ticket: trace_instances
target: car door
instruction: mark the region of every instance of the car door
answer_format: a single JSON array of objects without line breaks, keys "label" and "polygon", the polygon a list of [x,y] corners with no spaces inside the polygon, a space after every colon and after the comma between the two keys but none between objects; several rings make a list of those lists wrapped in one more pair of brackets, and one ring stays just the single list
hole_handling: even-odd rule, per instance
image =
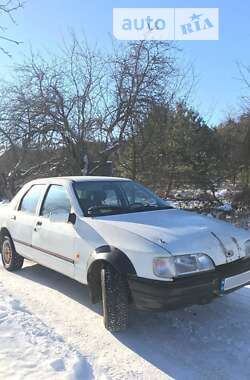
[{"label": "car door", "polygon": [[10,216],[9,226],[9,230],[15,245],[16,251],[21,255],[28,258],[33,259],[34,257],[34,251],[32,247],[32,236],[35,223],[37,216],[38,206],[45,191],[46,185],[42,184],[36,184],[31,186],[28,191],[24,194],[19,203],[16,210],[13,210]]},{"label": "car door", "polygon": [[61,215],[59,214],[69,215],[71,208],[70,201],[66,190],[63,185],[51,184],[48,188],[45,195],[33,230],[32,241],[32,245],[36,252],[36,261],[50,268],[74,278],[75,239],[76,233],[73,225],[66,220],[62,221],[57,221],[56,214]]}]

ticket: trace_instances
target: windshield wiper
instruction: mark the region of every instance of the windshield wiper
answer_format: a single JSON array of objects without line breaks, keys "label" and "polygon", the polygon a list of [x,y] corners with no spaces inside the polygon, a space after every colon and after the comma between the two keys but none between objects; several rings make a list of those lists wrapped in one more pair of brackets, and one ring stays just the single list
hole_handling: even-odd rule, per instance
[{"label": "windshield wiper", "polygon": [[115,214],[120,213],[122,214],[127,213],[131,213],[147,211],[162,210],[166,209],[170,209],[174,208],[168,205],[162,205],[162,206],[146,204],[141,204],[141,206],[125,208],[120,206],[111,206],[107,205],[99,206],[93,206],[88,209],[87,216],[102,216]]},{"label": "windshield wiper", "polygon": [[[89,216],[99,216],[104,215],[108,213],[109,214],[116,213],[117,211],[121,212],[125,212],[128,210],[120,206],[103,205],[101,206],[93,206],[88,209],[87,214]],[[104,211],[103,213],[101,212]]]},{"label": "windshield wiper", "polygon": [[167,205],[155,205],[145,204],[141,204],[141,206],[139,205],[135,207],[131,207],[131,204],[129,210],[131,212],[149,211],[160,210],[168,209],[172,209],[174,207]]}]

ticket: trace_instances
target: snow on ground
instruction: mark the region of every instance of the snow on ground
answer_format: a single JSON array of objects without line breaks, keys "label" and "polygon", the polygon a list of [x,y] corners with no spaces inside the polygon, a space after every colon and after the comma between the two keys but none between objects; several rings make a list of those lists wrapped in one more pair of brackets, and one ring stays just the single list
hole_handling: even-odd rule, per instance
[{"label": "snow on ground", "polygon": [[59,336],[52,330],[44,324],[42,320],[33,316],[31,312],[22,305],[19,300],[8,294],[8,290],[0,282],[0,335],[1,339],[0,356],[0,379],[10,380],[17,379],[28,379],[33,380],[35,375],[39,380],[46,379],[61,379],[65,378],[78,380],[92,378],[91,373],[91,368],[86,360],[81,354],[71,347]]},{"label": "snow on ground", "polygon": [[87,289],[81,285],[59,274],[35,264],[27,263],[19,273],[8,273],[0,266],[0,380],[37,379],[41,380],[68,379],[88,380],[131,379],[159,380],[164,379],[192,380],[205,379],[250,379],[250,334],[249,323],[250,301],[250,287],[246,287],[236,292],[204,306],[197,306],[167,313],[154,313],[131,310],[130,327],[128,331],[113,335],[104,329],[99,306],[91,306]]},{"label": "snow on ground", "polygon": [[233,210],[232,204],[227,202],[224,202],[222,205],[217,207],[216,209],[220,211],[229,212]]}]

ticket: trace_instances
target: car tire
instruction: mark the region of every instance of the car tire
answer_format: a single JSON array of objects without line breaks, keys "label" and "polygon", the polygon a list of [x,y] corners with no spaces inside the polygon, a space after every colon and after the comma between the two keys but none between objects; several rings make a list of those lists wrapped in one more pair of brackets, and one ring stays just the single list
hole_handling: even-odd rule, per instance
[{"label": "car tire", "polygon": [[22,268],[24,260],[24,258],[17,253],[14,246],[13,242],[10,236],[9,235],[5,235],[2,240],[2,245],[1,249],[2,255],[2,260],[4,268],[9,271],[16,271]]},{"label": "car tire", "polygon": [[107,265],[106,267],[101,270],[101,280],[102,296],[103,312],[104,324],[107,330],[114,332],[122,331],[126,329],[128,324],[128,286],[126,280],[111,266]]}]

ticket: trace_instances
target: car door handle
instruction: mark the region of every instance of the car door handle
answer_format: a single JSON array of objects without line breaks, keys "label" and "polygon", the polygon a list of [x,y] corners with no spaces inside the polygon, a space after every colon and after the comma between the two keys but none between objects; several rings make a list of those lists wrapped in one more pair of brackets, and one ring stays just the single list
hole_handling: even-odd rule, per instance
[{"label": "car door handle", "polygon": [[37,221],[36,225],[34,229],[35,232],[37,232],[37,227],[42,226],[42,221]]},{"label": "car door handle", "polygon": [[11,219],[12,220],[16,220],[16,216],[15,215],[11,216],[10,220]]},{"label": "car door handle", "polygon": [[37,227],[41,227],[42,223],[43,224],[41,220],[38,220],[38,222],[36,222],[36,227],[34,229],[35,232],[37,232]]}]

